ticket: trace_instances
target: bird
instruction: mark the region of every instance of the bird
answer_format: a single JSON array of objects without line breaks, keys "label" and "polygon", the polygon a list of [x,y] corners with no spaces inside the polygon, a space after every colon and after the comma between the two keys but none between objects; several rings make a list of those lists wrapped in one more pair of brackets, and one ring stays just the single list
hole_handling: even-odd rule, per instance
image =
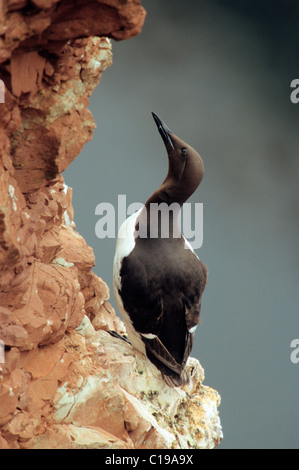
[{"label": "bird", "polygon": [[180,230],[178,222],[178,215],[183,205],[198,187],[204,175],[204,166],[202,158],[191,146],[174,134],[156,114],[151,113],[155,122],[166,149],[168,157],[168,173],[158,189],[150,196],[142,207],[124,221],[119,230],[116,245],[113,266],[113,288],[116,304],[122,316],[128,338],[134,348],[145,356],[161,374],[164,381],[169,387],[182,387],[190,382],[190,375],[187,371],[186,365],[191,352],[195,330],[200,321],[202,295],[207,283],[208,272],[207,267],[199,258]]}]

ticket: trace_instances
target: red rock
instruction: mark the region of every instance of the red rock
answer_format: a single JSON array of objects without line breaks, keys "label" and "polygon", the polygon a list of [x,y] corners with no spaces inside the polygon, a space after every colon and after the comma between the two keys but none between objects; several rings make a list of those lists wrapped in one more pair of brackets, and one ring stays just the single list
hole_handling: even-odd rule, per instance
[{"label": "red rock", "polygon": [[20,354],[19,349],[14,347],[10,349],[11,350],[5,352],[5,363],[1,365],[2,372],[0,372],[4,375],[10,374],[19,366]]},{"label": "red rock", "polygon": [[11,434],[17,436],[22,439],[26,440],[33,437],[34,431],[37,425],[36,421],[31,419],[30,418],[27,413],[23,412],[18,412],[13,418],[7,426],[7,431]]},{"label": "red rock", "polygon": [[132,445],[116,437],[112,434],[98,427],[93,426],[85,427],[79,426],[69,425],[62,425],[58,426],[53,425],[45,430],[45,433],[37,438],[34,447],[36,449],[114,449],[125,449],[132,448]]},{"label": "red rock", "polygon": [[111,380],[110,376],[103,373],[96,376],[89,376],[84,382],[75,397],[74,403],[64,421],[66,423],[71,423],[77,426],[94,426],[102,428],[109,432],[118,438],[124,438],[126,435],[124,424],[124,403],[123,396],[119,388],[112,385],[109,388],[109,394],[105,393],[106,387],[102,385]]},{"label": "red rock", "polygon": [[14,388],[9,385],[4,384],[0,384],[0,426],[7,423],[12,417],[16,409],[18,397],[18,388]]},{"label": "red rock", "polygon": [[[69,333],[82,323],[87,302],[89,313],[95,317],[109,297],[109,288],[90,271],[95,262],[93,251],[76,231],[73,221],[72,190],[65,187],[61,173],[80,152],[84,144],[91,139],[95,124],[88,108],[88,97],[97,85],[104,70],[111,65],[111,42],[105,37],[90,37],[92,32],[98,35],[104,31],[111,36],[119,30],[123,37],[133,36],[142,25],[142,8],[138,2],[116,2],[112,5],[97,1],[80,1],[34,0],[30,2],[19,0],[8,0],[0,13],[0,76],[5,82],[5,103],[1,103],[0,128],[0,338],[6,344],[5,363],[0,366],[0,448],[34,447],[34,437],[45,431],[44,420],[48,420],[52,412],[52,401],[59,385],[76,367],[77,352],[67,341]],[[69,34],[60,40],[68,24]],[[69,434],[67,442],[73,442]],[[99,21],[93,20],[103,14]]]},{"label": "red rock", "polygon": [[0,339],[8,346],[16,346],[21,348],[25,346],[27,346],[26,345],[28,341],[28,334],[26,330],[22,327],[17,325],[13,325],[1,324],[0,327]]},{"label": "red rock", "polygon": [[0,449],[9,449],[9,447],[8,443],[1,435],[0,433]]},{"label": "red rock", "polygon": [[22,366],[25,370],[31,374],[32,378],[43,378],[47,376],[51,373],[54,368],[56,364],[62,357],[64,353],[64,345],[62,340],[52,345],[47,347],[35,349],[23,355],[22,360]]},{"label": "red rock", "polygon": [[[35,95],[40,88],[45,67],[46,59],[40,55],[35,51],[32,52],[13,54],[11,60],[11,74],[12,80],[11,85],[14,96],[19,97],[23,94],[30,93]],[[20,75],[22,79],[20,82]]]},{"label": "red rock", "polygon": [[58,381],[54,379],[41,379],[33,381],[30,385],[30,391],[29,393],[37,397],[42,400],[50,400],[54,397],[57,390],[58,385]]}]

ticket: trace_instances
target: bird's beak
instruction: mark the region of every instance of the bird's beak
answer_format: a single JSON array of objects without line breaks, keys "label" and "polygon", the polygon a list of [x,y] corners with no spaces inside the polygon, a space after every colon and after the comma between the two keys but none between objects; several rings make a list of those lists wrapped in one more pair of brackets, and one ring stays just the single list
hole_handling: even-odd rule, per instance
[{"label": "bird's beak", "polygon": [[169,147],[172,149],[174,149],[174,147],[173,143],[169,134],[171,133],[170,129],[167,126],[156,114],[152,112],[152,115],[158,128],[160,134],[168,151]]}]

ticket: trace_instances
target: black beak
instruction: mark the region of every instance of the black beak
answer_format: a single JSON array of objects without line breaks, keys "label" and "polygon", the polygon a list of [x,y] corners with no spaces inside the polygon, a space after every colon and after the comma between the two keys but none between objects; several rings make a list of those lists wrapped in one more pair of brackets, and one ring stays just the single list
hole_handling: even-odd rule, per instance
[{"label": "black beak", "polygon": [[171,139],[170,135],[168,135],[172,132],[170,130],[166,125],[156,114],[152,112],[152,115],[158,128],[160,134],[168,151],[170,145],[171,149],[174,149],[174,146]]}]

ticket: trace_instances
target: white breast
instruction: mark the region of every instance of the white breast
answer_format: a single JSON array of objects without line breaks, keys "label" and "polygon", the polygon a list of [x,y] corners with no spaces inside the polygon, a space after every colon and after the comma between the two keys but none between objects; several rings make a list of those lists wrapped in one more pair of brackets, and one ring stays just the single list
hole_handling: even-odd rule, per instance
[{"label": "white breast", "polygon": [[129,218],[124,221],[119,230],[116,245],[114,261],[113,268],[113,281],[116,285],[119,290],[121,286],[120,272],[122,260],[126,257],[131,253],[135,246],[135,240],[134,235],[136,220],[140,213],[141,209],[140,210],[131,215]]},{"label": "white breast", "polygon": [[137,333],[133,326],[128,314],[124,308],[122,300],[119,294],[119,290],[121,290],[121,280],[120,273],[122,260],[131,253],[135,246],[135,238],[134,236],[136,220],[142,209],[133,214],[127,219],[124,221],[119,230],[116,246],[113,268],[113,285],[114,297],[118,308],[122,316],[126,328],[127,334],[134,348],[145,354],[145,346],[139,333]]},{"label": "white breast", "polygon": [[185,245],[185,249],[188,249],[199,259],[192,246],[188,240],[183,236],[184,241]]}]

